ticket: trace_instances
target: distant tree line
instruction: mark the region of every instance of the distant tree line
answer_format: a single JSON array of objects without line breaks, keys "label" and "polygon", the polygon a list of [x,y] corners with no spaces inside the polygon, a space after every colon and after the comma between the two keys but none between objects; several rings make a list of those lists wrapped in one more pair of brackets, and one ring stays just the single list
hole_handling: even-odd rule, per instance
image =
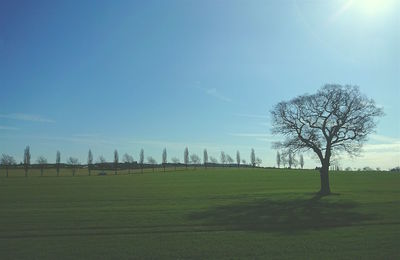
[{"label": "distant tree line", "polygon": [[228,154],[223,151],[220,152],[220,163],[214,156],[208,156],[207,148],[203,150],[203,158],[194,153],[190,154],[187,146],[184,150],[183,157],[183,164],[181,164],[179,159],[175,157],[171,158],[171,162],[168,162],[167,151],[166,147],[162,151],[162,161],[160,165],[151,155],[146,157],[147,163],[145,163],[144,149],[140,149],[139,160],[135,161],[132,155],[125,153],[122,157],[122,163],[120,162],[118,150],[114,150],[114,161],[108,162],[102,154],[95,162],[91,149],[89,149],[87,159],[87,164],[83,164],[75,157],[67,157],[65,163],[61,163],[61,155],[60,151],[56,151],[56,158],[54,164],[48,162],[47,158],[41,155],[37,159],[34,164],[31,164],[31,156],[30,147],[28,146],[24,149],[23,162],[18,165],[13,157],[4,153],[0,160],[0,164],[6,171],[6,176],[8,177],[10,168],[23,168],[25,177],[29,175],[29,169],[40,169],[40,176],[43,176],[44,170],[52,168],[56,170],[56,175],[59,176],[61,167],[71,169],[72,176],[75,176],[77,169],[83,168],[87,168],[90,177],[93,170],[101,171],[110,170],[114,171],[114,175],[117,175],[119,170],[128,170],[128,174],[131,174],[131,170],[140,168],[142,173],[144,168],[151,168],[154,173],[156,167],[162,166],[164,173],[167,166],[173,166],[175,171],[178,166],[185,166],[186,169],[190,165],[195,169],[199,167],[223,167],[260,167],[262,162],[260,158],[255,156],[255,151],[251,148],[250,159],[251,164],[247,165],[245,159],[241,159],[240,151],[236,151],[236,161]]},{"label": "distant tree line", "polygon": [[[35,164],[31,164],[31,158],[30,147],[28,146],[24,149],[23,162],[17,164],[16,160],[11,156],[6,154],[2,154],[0,161],[1,168],[5,169],[6,177],[9,177],[9,169],[23,168],[25,177],[27,177],[30,169],[40,169],[40,176],[43,176],[45,169],[55,168],[57,176],[59,176],[61,168],[71,169],[72,176],[75,176],[77,169],[83,168],[87,168],[89,177],[94,169],[101,172],[108,171],[114,171],[114,175],[117,175],[119,170],[128,170],[128,174],[132,174],[132,169],[140,169],[141,174],[146,169],[150,169],[154,172],[156,168],[162,167],[164,173],[167,167],[173,167],[175,171],[178,166],[188,168],[189,164],[195,169],[202,166],[206,169],[210,167],[260,167],[262,163],[261,159],[255,155],[254,148],[250,152],[250,162],[248,165],[245,159],[242,159],[239,151],[236,152],[236,161],[228,154],[223,151],[220,152],[220,162],[217,158],[208,155],[207,149],[203,149],[203,158],[194,153],[190,154],[187,146],[184,150],[183,157],[183,165],[178,157],[172,157],[170,162],[168,162],[167,151],[166,147],[162,151],[162,161],[159,165],[153,156],[146,156],[147,163],[145,163],[144,149],[140,149],[139,160],[135,161],[132,155],[125,153],[122,157],[122,162],[120,162],[118,150],[114,150],[114,160],[108,163],[103,155],[100,155],[95,163],[93,154],[91,150],[88,151],[87,164],[81,164],[77,158],[73,157],[68,157],[65,163],[61,163],[61,155],[60,150],[56,152],[55,164],[49,163],[45,156],[39,156],[35,162]],[[277,168],[295,168],[300,167],[302,170],[304,166],[304,158],[302,154],[298,155],[290,152],[283,152],[277,151],[276,156],[276,162]],[[355,170],[360,171],[374,171],[374,169],[367,167],[356,169],[348,167],[344,170],[349,171]],[[332,164],[331,170],[339,171],[340,167],[336,164]],[[393,172],[400,172],[400,167],[389,170]],[[375,170],[380,171],[380,167]]]}]

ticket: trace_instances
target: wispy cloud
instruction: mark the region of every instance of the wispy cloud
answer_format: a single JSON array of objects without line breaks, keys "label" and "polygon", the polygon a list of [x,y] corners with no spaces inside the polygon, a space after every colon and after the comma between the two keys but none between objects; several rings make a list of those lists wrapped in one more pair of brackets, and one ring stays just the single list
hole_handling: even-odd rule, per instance
[{"label": "wispy cloud", "polygon": [[19,128],[7,126],[1,126],[0,124],[0,130],[19,130]]},{"label": "wispy cloud", "polygon": [[269,119],[269,116],[260,114],[249,114],[241,113],[237,113],[235,114],[234,115],[234,116],[243,117],[252,118],[265,119]]},{"label": "wispy cloud", "polygon": [[23,113],[12,113],[10,114],[0,114],[0,118],[3,118],[17,120],[24,121],[39,122],[52,123],[56,121],[44,117],[40,115],[27,114]]},{"label": "wispy cloud", "polygon": [[257,141],[268,142],[273,142],[278,140],[278,137],[274,136],[270,134],[264,133],[229,133],[230,136],[243,137],[255,138]]},{"label": "wispy cloud", "polygon": [[76,134],[72,135],[73,137],[84,138],[97,138],[101,137],[101,134],[97,133],[78,133],[80,134]]},{"label": "wispy cloud", "polygon": [[[195,87],[201,90],[206,94],[213,97],[225,102],[232,102],[232,99],[218,92],[219,91],[215,88],[206,88],[199,86],[197,86]],[[197,85],[199,85],[198,83]]]},{"label": "wispy cloud", "polygon": [[265,133],[229,133],[230,136],[247,137],[272,137],[272,135]]},{"label": "wispy cloud", "polygon": [[396,138],[382,135],[372,134],[370,138],[378,143],[369,143],[365,144],[363,148],[364,148],[365,151],[375,151],[400,153],[400,138]]},{"label": "wispy cloud", "polygon": [[384,143],[399,143],[400,145],[400,138],[389,137],[387,136],[375,134],[373,134],[369,137],[373,140]]}]

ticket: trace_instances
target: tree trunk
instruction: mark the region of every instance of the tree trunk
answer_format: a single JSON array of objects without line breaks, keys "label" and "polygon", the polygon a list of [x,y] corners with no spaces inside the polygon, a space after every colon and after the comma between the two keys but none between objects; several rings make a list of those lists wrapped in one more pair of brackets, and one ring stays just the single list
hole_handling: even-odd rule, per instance
[{"label": "tree trunk", "polygon": [[321,167],[320,171],[321,187],[319,193],[324,196],[324,195],[328,195],[331,193],[330,189],[329,178],[329,164],[325,164]]},{"label": "tree trunk", "polygon": [[43,175],[43,168],[41,168],[41,178]]}]

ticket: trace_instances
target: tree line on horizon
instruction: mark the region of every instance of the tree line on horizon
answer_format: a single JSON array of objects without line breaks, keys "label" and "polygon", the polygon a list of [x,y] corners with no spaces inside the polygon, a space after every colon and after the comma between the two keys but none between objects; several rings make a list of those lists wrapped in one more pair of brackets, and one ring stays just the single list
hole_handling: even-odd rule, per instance
[{"label": "tree line on horizon", "polygon": [[112,162],[108,162],[103,155],[99,156],[95,163],[91,149],[88,150],[87,164],[81,164],[77,158],[73,157],[68,157],[65,163],[61,163],[61,155],[60,151],[56,151],[56,159],[54,164],[48,162],[44,156],[39,156],[35,162],[35,163],[31,164],[31,157],[30,146],[27,146],[24,151],[23,160],[18,166],[16,160],[11,156],[3,153],[0,159],[0,163],[6,170],[6,175],[8,178],[8,169],[14,167],[22,166],[26,177],[28,176],[28,170],[34,166],[40,168],[41,176],[43,176],[43,171],[50,166],[54,166],[59,177],[60,168],[71,168],[73,177],[75,175],[76,169],[83,166],[87,166],[89,175],[90,176],[92,170],[114,170],[114,174],[116,175],[119,169],[128,169],[130,174],[132,168],[141,168],[142,173],[144,168],[151,166],[154,172],[155,165],[162,165],[164,172],[167,165],[173,165],[175,169],[177,165],[184,165],[187,169],[189,164],[195,167],[203,165],[206,168],[212,166],[217,166],[221,167],[228,166],[230,167],[235,166],[240,167],[241,165],[247,167],[260,167],[262,162],[261,158],[256,157],[254,149],[251,149],[250,158],[250,162],[248,165],[246,160],[242,159],[239,151],[236,152],[236,161],[228,154],[223,151],[220,154],[220,161],[216,158],[208,155],[207,149],[203,149],[203,160],[196,154],[190,154],[187,146],[184,150],[183,157],[183,164],[178,157],[172,157],[170,162],[168,162],[167,154],[167,150],[165,147],[162,152],[162,163],[158,164],[155,158],[151,156],[146,157],[148,163],[145,163],[144,149],[141,149],[139,155],[139,161],[135,161],[132,155],[125,153],[122,158],[122,162],[120,162],[118,150],[114,150],[114,158]]}]

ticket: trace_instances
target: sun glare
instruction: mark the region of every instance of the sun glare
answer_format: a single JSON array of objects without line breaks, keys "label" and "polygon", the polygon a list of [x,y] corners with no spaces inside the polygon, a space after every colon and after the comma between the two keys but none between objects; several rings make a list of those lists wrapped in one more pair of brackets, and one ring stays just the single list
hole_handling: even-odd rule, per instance
[{"label": "sun glare", "polygon": [[354,0],[353,3],[354,9],[358,10],[364,14],[369,16],[382,15],[388,11],[392,8],[394,8],[394,0]]}]

